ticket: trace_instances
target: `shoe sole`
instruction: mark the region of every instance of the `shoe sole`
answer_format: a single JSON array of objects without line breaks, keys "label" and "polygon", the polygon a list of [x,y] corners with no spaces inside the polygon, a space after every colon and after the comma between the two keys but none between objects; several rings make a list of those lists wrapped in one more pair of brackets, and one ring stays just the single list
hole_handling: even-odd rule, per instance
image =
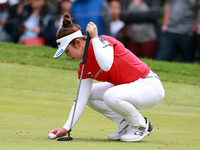
[{"label": "shoe sole", "polygon": [[155,129],[152,129],[151,132],[148,132],[145,134],[140,138],[136,140],[130,140],[132,139],[128,140],[124,139],[126,140],[123,139],[120,139],[120,141],[125,142],[138,142],[142,141],[145,137],[150,135],[153,131]]},{"label": "shoe sole", "polygon": [[131,139],[129,140],[124,139],[126,140],[123,139],[120,139],[120,141],[125,142],[139,142],[143,140],[141,139],[143,139],[147,136],[148,136],[152,133],[154,129],[150,122],[148,120],[149,127],[147,131],[147,133],[143,134],[143,136],[141,138],[132,140]]},{"label": "shoe sole", "polygon": [[[121,138],[121,136],[119,136],[115,138],[108,138],[108,140],[111,140],[111,141],[120,141]],[[123,135],[122,135],[123,136]]]}]

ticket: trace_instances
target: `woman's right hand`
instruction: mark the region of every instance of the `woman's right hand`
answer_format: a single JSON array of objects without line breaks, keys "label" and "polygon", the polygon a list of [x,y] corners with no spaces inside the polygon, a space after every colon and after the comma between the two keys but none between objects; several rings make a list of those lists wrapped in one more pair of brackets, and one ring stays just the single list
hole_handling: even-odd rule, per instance
[{"label": "woman's right hand", "polygon": [[94,38],[98,38],[98,32],[97,27],[93,22],[89,22],[86,28],[86,32],[90,35],[91,39]]},{"label": "woman's right hand", "polygon": [[57,138],[65,136],[69,133],[68,132],[65,128],[56,128],[52,130],[48,133],[51,134],[49,133],[54,133],[55,134],[55,138]]}]

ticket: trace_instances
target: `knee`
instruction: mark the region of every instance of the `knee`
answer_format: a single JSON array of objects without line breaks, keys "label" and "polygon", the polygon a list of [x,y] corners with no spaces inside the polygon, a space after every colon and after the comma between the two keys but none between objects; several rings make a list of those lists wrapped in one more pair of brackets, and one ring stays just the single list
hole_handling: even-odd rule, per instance
[{"label": "knee", "polygon": [[109,107],[113,105],[115,102],[116,104],[118,97],[117,99],[116,93],[114,94],[115,93],[111,93],[113,92],[109,90],[105,92],[103,96],[103,99],[107,106]]}]

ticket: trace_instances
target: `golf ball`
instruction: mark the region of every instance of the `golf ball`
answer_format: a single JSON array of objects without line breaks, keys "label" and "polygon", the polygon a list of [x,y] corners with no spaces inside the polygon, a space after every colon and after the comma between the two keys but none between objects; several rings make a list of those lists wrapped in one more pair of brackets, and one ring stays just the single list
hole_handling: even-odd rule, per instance
[{"label": "golf ball", "polygon": [[48,138],[51,139],[55,139],[55,134],[53,133],[49,133]]}]

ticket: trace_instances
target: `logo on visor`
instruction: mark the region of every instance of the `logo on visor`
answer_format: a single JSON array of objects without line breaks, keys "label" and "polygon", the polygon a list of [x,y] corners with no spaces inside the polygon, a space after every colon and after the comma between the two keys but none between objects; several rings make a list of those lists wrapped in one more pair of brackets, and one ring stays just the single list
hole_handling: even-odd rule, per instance
[{"label": "logo on visor", "polygon": [[62,48],[61,50],[60,50],[56,53],[56,57],[60,56],[64,51]]}]

